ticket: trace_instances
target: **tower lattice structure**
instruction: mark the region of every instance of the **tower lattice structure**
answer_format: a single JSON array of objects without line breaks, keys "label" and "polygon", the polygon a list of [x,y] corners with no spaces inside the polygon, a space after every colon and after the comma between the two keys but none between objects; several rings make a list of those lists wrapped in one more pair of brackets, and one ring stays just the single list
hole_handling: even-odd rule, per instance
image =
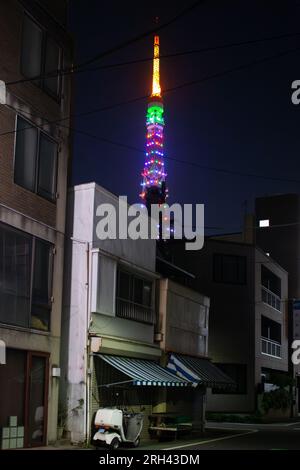
[{"label": "tower lattice structure", "polygon": [[141,184],[142,190],[140,195],[147,208],[150,209],[151,204],[164,204],[168,195],[168,190],[166,184],[166,172],[164,158],[164,109],[160,83],[160,68],[159,45],[159,36],[154,36],[154,43],[153,71],[152,84],[152,92],[148,101],[146,121],[147,132],[146,137],[146,152]]}]

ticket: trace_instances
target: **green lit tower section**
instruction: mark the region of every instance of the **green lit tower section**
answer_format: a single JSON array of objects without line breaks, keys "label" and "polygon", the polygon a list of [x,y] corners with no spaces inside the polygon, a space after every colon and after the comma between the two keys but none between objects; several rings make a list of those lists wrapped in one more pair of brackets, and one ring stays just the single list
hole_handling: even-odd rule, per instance
[{"label": "green lit tower section", "polygon": [[146,155],[141,183],[142,191],[140,195],[148,210],[152,204],[164,204],[166,200],[168,191],[166,185],[166,175],[164,157],[164,150],[163,146],[164,138],[163,134],[164,130],[164,110],[159,77],[159,37],[155,35],[154,40],[153,80],[152,85],[152,93],[149,99],[147,111],[146,125],[147,129],[146,142]]}]

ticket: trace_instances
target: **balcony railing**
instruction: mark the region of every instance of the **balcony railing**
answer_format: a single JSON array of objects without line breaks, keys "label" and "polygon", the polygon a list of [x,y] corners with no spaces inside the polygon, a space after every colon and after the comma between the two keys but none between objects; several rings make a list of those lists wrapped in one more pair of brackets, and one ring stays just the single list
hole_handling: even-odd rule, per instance
[{"label": "balcony railing", "polygon": [[151,324],[155,324],[155,319],[154,310],[150,307],[138,304],[128,300],[120,299],[122,298],[117,298],[116,303],[116,316],[140,322]]},{"label": "balcony railing", "polygon": [[266,338],[261,337],[261,352],[266,355],[278,358],[281,358],[281,344]]},{"label": "balcony railing", "polygon": [[279,296],[278,296],[268,289],[266,287],[262,286],[261,291],[262,301],[267,304],[271,306],[275,309],[281,312],[281,300]]}]

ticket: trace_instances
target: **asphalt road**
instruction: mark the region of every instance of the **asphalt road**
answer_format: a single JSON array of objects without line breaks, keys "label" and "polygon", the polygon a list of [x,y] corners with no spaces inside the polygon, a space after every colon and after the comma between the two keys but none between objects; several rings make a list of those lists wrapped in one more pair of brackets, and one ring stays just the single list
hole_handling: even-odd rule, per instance
[{"label": "asphalt road", "polygon": [[218,428],[219,432],[224,431],[223,435],[201,440],[197,443],[189,444],[181,444],[166,445],[164,449],[173,450],[177,449],[180,450],[232,450],[300,450],[300,422],[295,424],[257,425],[222,424],[212,423],[208,426]]}]

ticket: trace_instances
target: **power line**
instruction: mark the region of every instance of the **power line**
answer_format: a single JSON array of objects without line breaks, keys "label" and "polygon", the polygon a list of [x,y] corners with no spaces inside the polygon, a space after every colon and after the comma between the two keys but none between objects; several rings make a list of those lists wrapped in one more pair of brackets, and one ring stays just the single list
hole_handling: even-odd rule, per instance
[{"label": "power line", "polygon": [[[250,177],[269,180],[276,181],[288,182],[293,183],[300,183],[300,179],[285,178],[273,176],[265,176],[267,175],[249,173],[226,169],[225,168],[215,167],[200,164],[196,162],[179,159],[174,157],[170,157],[164,156],[165,159],[179,163],[190,165],[201,169],[211,171],[223,173],[233,175],[235,176]],[[56,124],[56,126],[64,128],[76,133],[93,139],[102,143],[106,143],[137,152],[143,154],[145,153],[145,151],[137,147],[129,145],[109,139],[101,137],[79,129],[65,125],[61,124]],[[11,106],[8,106],[13,110],[18,112],[19,111],[29,115],[33,116],[33,114]],[[27,126],[29,127],[22,128],[23,131],[34,126]],[[35,115],[36,118],[41,118],[41,116]],[[42,129],[42,126],[36,126]],[[223,229],[221,226],[217,229]],[[50,121],[47,123],[50,124]]]},{"label": "power line", "polygon": [[[194,49],[165,54],[161,54],[159,58],[163,59],[172,58],[215,51],[222,50],[230,48],[250,45],[277,40],[286,39],[299,36],[300,33],[296,32],[297,33],[287,33],[275,36],[271,36],[243,41],[235,42],[213,46],[210,46],[198,49]],[[130,65],[132,65],[152,61],[154,57],[146,57],[148,58],[133,59],[133,60],[97,66],[97,67],[83,69],[59,71],[56,70],[43,75],[30,78],[25,78],[5,83],[7,86],[11,86],[28,82],[35,81],[38,79],[52,78],[65,75],[91,72]]]},{"label": "power line", "polygon": [[198,0],[187,7],[168,21],[160,25],[156,25],[156,27],[149,30],[112,48],[108,50],[103,53],[99,53],[92,58],[80,64],[80,68],[95,62],[102,58],[134,43],[139,41],[144,38],[148,36],[158,32],[164,29],[180,19],[188,13],[192,11],[206,0]]},{"label": "power line", "polygon": [[[234,170],[229,170],[225,168],[214,167],[206,165],[202,165],[196,162],[184,160],[173,157],[165,157],[164,158],[175,162],[185,164],[199,168],[203,170],[213,171],[237,176],[257,178],[268,180],[296,183],[300,183],[300,180],[291,178],[275,177],[258,174],[242,172]],[[244,64],[228,70],[211,75],[202,79],[192,81],[167,90],[164,92],[169,92],[190,85],[203,82],[213,78],[218,78],[234,71],[238,71],[269,60],[280,57],[289,53],[299,51],[300,47],[295,49],[289,50],[278,54],[253,61],[249,64]],[[70,126],[61,124],[61,122],[70,118],[63,118],[58,120],[52,121],[40,116],[35,115],[40,119],[44,119],[49,124],[51,124],[68,129],[73,132],[86,136],[95,140],[131,150],[144,154],[144,151],[136,147],[108,139],[97,136],[88,132],[71,127]],[[11,134],[25,130],[35,126],[35,125],[25,127],[20,130],[15,129],[11,131],[0,133],[0,136]],[[8,106],[15,111],[25,112],[22,110],[18,109]],[[89,113],[99,112],[101,109],[87,112],[84,114]],[[135,101],[145,98],[143,97],[138,97],[133,100]],[[120,103],[112,106],[120,106]],[[132,100],[128,100],[127,102],[132,102]],[[79,113],[78,115],[82,115],[83,113]],[[43,126],[36,126],[41,128]],[[105,108],[101,108],[103,111]],[[31,113],[26,113],[29,114],[34,115]]]},{"label": "power line", "polygon": [[188,13],[192,11],[206,0],[198,0],[186,8],[169,20],[160,25],[156,25],[156,27],[146,31],[132,38],[122,42],[116,46],[112,47],[105,51],[97,54],[93,57],[79,64],[64,69],[58,70],[53,71],[48,74],[40,74],[36,76],[27,79],[23,79],[13,82],[7,83],[7,85],[15,85],[19,83],[23,83],[27,81],[33,81],[50,77],[67,74],[71,74],[78,71],[82,68],[93,63],[98,61],[103,58],[114,53],[147,37],[164,29],[174,23],[180,19]]},{"label": "power line", "polygon": [[[259,65],[268,61],[282,57],[291,53],[297,52],[300,50],[300,46],[296,48],[287,50],[276,54],[252,61],[249,63],[240,65],[227,70],[203,77],[203,78],[183,83],[179,85],[165,89],[163,94],[167,94],[182,88],[184,88],[198,84],[203,83],[210,80],[222,77],[234,72],[243,70],[255,65]],[[62,118],[47,122],[50,124],[56,124],[73,118],[86,116],[113,109],[122,106],[130,104],[149,98],[149,94],[140,96],[113,104],[87,111],[71,114]],[[0,133],[0,137],[19,132],[17,129],[12,130]]]}]

